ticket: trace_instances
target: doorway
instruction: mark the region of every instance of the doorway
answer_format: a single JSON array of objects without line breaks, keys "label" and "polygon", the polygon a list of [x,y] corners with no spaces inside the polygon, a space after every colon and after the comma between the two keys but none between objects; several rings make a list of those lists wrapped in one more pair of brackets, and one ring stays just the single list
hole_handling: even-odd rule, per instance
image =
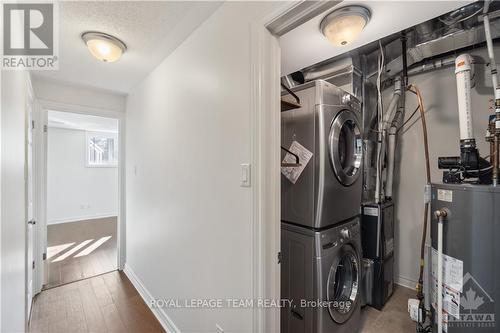
[{"label": "doorway", "polygon": [[46,169],[46,222],[47,248],[45,264],[45,289],[54,287],[109,272],[118,269],[118,248],[117,244],[120,189],[119,182],[119,164],[120,154],[119,131],[119,119],[53,110],[47,110]]}]

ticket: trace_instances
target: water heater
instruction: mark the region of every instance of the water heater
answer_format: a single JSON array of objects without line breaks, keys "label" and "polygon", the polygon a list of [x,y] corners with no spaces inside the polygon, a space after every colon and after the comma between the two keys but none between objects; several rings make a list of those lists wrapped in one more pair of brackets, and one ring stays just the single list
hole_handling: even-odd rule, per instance
[{"label": "water heater", "polygon": [[[458,184],[432,184],[432,212],[445,210],[447,214],[443,222],[443,237],[442,241],[443,255],[442,259],[443,271],[443,297],[442,302],[444,312],[447,316],[446,327],[448,333],[465,333],[478,332],[491,333],[500,331],[500,323],[495,323],[495,318],[500,318],[500,188],[486,185]],[[431,309],[434,319],[434,332],[437,332],[436,324],[437,272],[438,226],[437,217],[433,216],[431,227],[431,260],[428,285],[430,286],[431,302]]]}]

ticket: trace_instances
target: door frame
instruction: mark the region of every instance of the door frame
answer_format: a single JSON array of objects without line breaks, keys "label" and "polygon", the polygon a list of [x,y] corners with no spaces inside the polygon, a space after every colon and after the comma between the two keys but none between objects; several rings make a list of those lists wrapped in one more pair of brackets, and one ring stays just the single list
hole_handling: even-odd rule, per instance
[{"label": "door frame", "polygon": [[[251,155],[252,167],[251,176],[254,180],[252,186],[252,287],[254,299],[281,300],[281,273],[278,258],[281,246],[281,115],[280,97],[281,93],[280,79],[281,75],[281,51],[277,35],[281,35],[339,3],[338,0],[328,2],[298,0],[300,1],[284,1],[277,4],[261,17],[252,22],[250,28],[250,54],[251,74],[250,78],[251,116]],[[264,309],[254,306],[252,324],[254,332],[280,332],[280,308]]]},{"label": "door frame", "polygon": [[[252,287],[254,299],[281,300],[281,273],[278,258],[281,247],[281,177],[280,173],[281,141],[280,93],[281,51],[278,40],[268,29],[269,25],[278,18],[301,3],[299,2],[285,2],[279,4],[264,16],[252,22],[250,27],[251,61],[250,90],[251,100],[251,159],[252,163],[251,178],[255,180],[252,185]],[[280,332],[280,308],[275,308],[264,309],[260,307],[254,307],[252,317],[253,332]]]},{"label": "door frame", "polygon": [[37,290],[41,291],[47,277],[47,269],[46,264],[43,259],[43,255],[47,250],[47,147],[48,149],[46,127],[48,124],[48,110],[96,116],[117,119],[119,123],[119,134],[118,138],[120,145],[120,149],[118,165],[118,206],[117,229],[117,269],[123,270],[126,259],[126,230],[125,223],[126,219],[125,198],[125,132],[126,128],[125,123],[125,112],[114,111],[108,109],[84,106],[58,102],[45,99],[36,99],[36,121],[39,126],[35,126],[38,130],[36,136],[36,143],[38,153],[36,159],[38,164],[36,170],[38,182],[37,191],[37,208],[39,213],[39,234],[37,238],[38,245],[37,262],[34,264],[39,267],[43,267],[37,275]]},{"label": "door frame", "polygon": [[[36,261],[37,247],[37,241],[39,233],[39,227],[35,222],[34,226],[29,224],[29,201],[32,200],[32,219],[37,221],[38,216],[36,194],[36,187],[37,177],[36,172],[37,168],[36,159],[35,130],[31,128],[30,120],[34,121],[36,110],[36,103],[31,79],[29,75],[26,78],[25,123],[25,168],[24,172],[25,176],[25,215],[24,219],[25,227],[25,313],[26,328],[28,325],[32,308],[33,299],[38,292],[37,283],[37,278],[40,267]],[[29,152],[29,137],[31,134],[31,152]],[[29,154],[31,154],[31,166],[29,162]],[[35,268],[32,267],[32,261],[35,262]],[[31,227],[31,243],[29,238],[30,231]],[[31,168],[31,185],[30,182],[30,166]],[[33,255],[30,259],[30,248]],[[28,188],[31,186],[31,190]]]}]

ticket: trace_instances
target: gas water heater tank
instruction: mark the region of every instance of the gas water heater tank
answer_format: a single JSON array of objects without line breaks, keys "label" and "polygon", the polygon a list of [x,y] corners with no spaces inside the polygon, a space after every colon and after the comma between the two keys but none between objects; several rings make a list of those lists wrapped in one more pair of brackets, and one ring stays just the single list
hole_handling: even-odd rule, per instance
[{"label": "gas water heater tank", "polygon": [[[432,184],[432,212],[445,207],[449,213],[444,222],[443,249],[443,259],[444,271],[443,280],[445,295],[443,302],[443,308],[448,314],[447,333],[461,333],[482,332],[487,333],[500,332],[500,322],[495,323],[495,318],[500,318],[500,187],[481,185],[459,184]],[[431,295],[435,295],[438,239],[437,220],[434,215],[431,222],[432,258],[429,265],[430,291]],[[435,318],[435,305],[430,307]],[[438,331],[435,324],[433,332]],[[436,300],[431,296],[431,303]]]}]

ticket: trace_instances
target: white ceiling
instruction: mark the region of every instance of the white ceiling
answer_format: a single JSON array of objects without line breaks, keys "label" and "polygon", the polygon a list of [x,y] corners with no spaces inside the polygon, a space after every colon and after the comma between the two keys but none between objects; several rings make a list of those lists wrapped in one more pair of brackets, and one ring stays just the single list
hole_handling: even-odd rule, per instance
[{"label": "white ceiling", "polygon": [[[71,83],[109,90],[125,94],[148,74],[220,6],[221,2],[201,1],[63,1],[59,3],[60,24],[59,29],[59,71],[38,71],[35,75],[42,78]],[[121,59],[114,63],[107,63],[101,62],[91,56],[80,36],[83,32],[91,30],[104,32],[117,37],[126,43],[128,49]]]},{"label": "white ceiling", "polygon": [[48,110],[48,126],[54,128],[59,128],[99,132],[118,133],[118,120],[116,119],[72,113]]},{"label": "white ceiling", "polygon": [[280,37],[281,55],[281,64],[282,76],[349,51],[410,27],[436,17],[475,1],[358,1],[346,0],[333,8],[338,8],[355,4],[364,6],[370,9],[372,16],[370,21],[357,40],[344,47],[337,47],[328,42],[319,29],[322,18],[333,9],[315,17],[309,21]]}]

